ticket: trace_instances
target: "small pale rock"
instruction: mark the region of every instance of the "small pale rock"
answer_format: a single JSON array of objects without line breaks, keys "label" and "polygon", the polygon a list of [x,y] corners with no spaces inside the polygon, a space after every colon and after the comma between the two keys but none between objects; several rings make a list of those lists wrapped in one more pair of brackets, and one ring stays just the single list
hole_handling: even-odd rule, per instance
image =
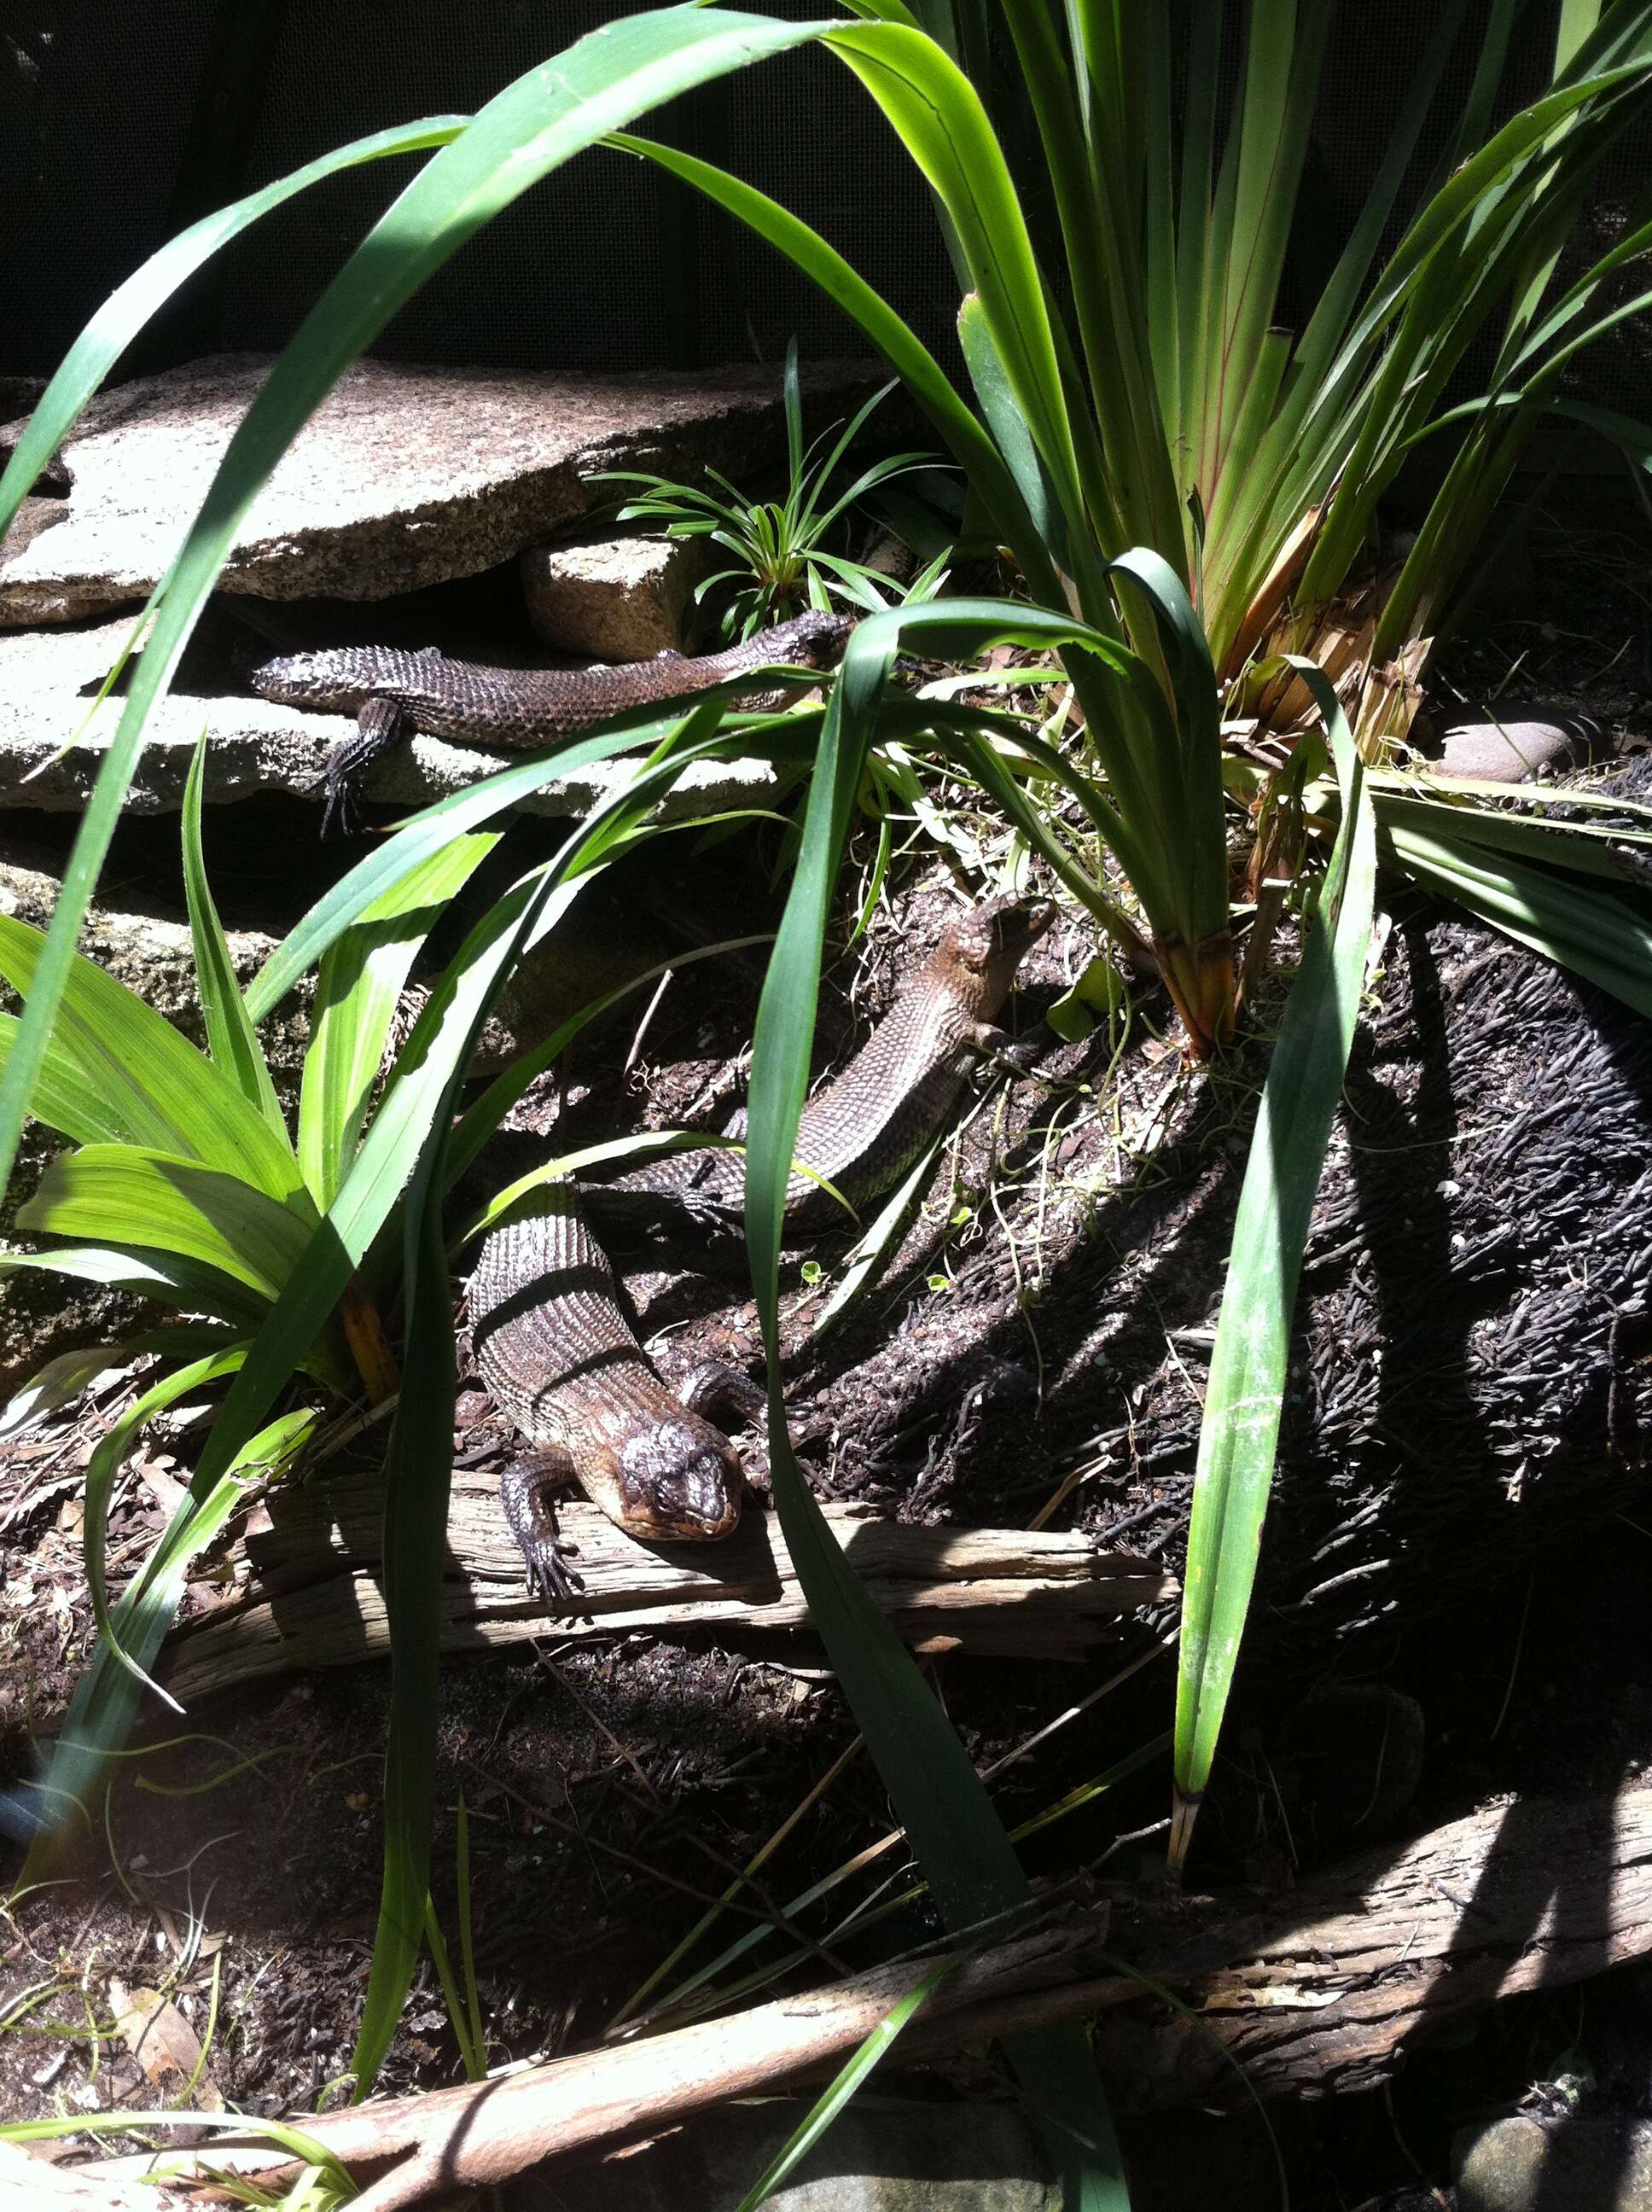
[{"label": "small pale rock", "polygon": [[616,665],[684,647],[691,593],[706,569],[701,540],[654,537],[592,535],[554,546],[529,548],[518,562],[527,612],[537,633],[557,650]]},{"label": "small pale rock", "polygon": [[[689,374],[610,375],[527,374],[361,360],[350,367],[294,443],[255,501],[222,578],[223,589],[276,599],[319,596],[373,600],[489,569],[588,514],[611,495],[595,477],[618,465],[679,477],[710,464],[744,471],[781,448],[783,417],[778,372],[750,364]],[[145,600],[197,513],[219,462],[273,364],[267,356],[218,356],[107,390],[90,401],[63,449],[73,483],[64,520],[26,542],[0,545],[0,628],[69,622]],[[817,364],[805,381],[827,406],[870,389],[876,372],[867,364]],[[0,447],[18,428],[0,424]]]},{"label": "small pale rock", "polygon": [[1652,2212],[1652,2123],[1625,2118],[1571,2114],[1545,2121],[1528,2117],[1506,2118],[1482,2129],[1463,2130],[1453,2144],[1459,2212],[1545,2212],[1564,2205],[1567,2212]]},{"label": "small pale rock", "polygon": [[1425,764],[1440,774],[1452,777],[1512,783],[1535,780],[1545,769],[1556,770],[1574,766],[1594,757],[1601,746],[1601,730],[1588,718],[1560,711],[1547,714],[1529,710],[1517,717],[1456,721],[1445,728],[1436,757]]}]

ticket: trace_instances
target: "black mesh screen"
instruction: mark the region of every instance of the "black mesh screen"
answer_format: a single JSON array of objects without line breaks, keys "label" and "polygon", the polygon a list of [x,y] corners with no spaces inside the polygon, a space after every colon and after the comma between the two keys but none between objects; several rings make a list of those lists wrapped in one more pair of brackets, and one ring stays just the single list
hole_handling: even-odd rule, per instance
[{"label": "black mesh screen", "polygon": [[[926,185],[872,100],[847,67],[823,51],[806,49],[743,72],[721,86],[723,144],[712,157],[808,220],[889,302],[930,347],[951,362],[957,293]],[[853,325],[799,271],[744,225],[730,222],[708,256],[718,280],[701,295],[702,330],[709,351],[721,356],[756,349],[775,359],[794,331],[805,353],[865,349]],[[805,0],[776,0],[764,11],[802,21],[819,12]]]},{"label": "black mesh screen", "polygon": [[[427,113],[471,111],[522,71],[614,14],[613,0],[0,0],[0,372],[48,373],[107,291],[186,220],[355,136]],[[388,328],[378,349],[405,357],[524,366],[641,368],[780,354],[793,331],[811,355],[860,346],[847,320],[773,251],[644,164],[596,153],[541,183],[465,248]],[[796,210],[842,251],[951,366],[956,291],[926,190],[872,101],[842,64],[811,50],[755,67],[683,100],[645,126],[735,170]],[[408,160],[355,169],[296,200],[246,236],[140,344],[129,369],[220,348],[276,347],[286,339],[364,232],[414,171]],[[1285,313],[1297,320],[1359,204],[1436,18],[1430,0],[1348,1],[1336,19]],[[1652,337],[1637,322],[1580,367],[1574,388],[1642,415]],[[1608,244],[1652,170],[1652,135],[1642,131],[1603,169],[1590,240]],[[1547,74],[1555,0],[1522,16],[1509,76],[1510,101],[1529,96]],[[1470,79],[1473,23],[1424,137],[1418,175],[1440,155]],[[767,0],[769,12],[804,18],[814,0]]]},{"label": "black mesh screen", "polygon": [[181,157],[200,94],[203,64],[219,0],[147,0],[132,6],[61,0],[45,5],[9,6],[0,0],[0,373],[49,374],[101,300],[171,234],[171,205]]},{"label": "black mesh screen", "polygon": [[[376,349],[404,357],[542,367],[644,367],[667,363],[677,352],[673,285],[662,282],[671,241],[659,173],[637,162],[597,153],[538,184],[460,251],[392,324]],[[483,0],[288,1],[251,155],[249,182],[261,183],[368,131],[428,114],[472,112],[525,71],[612,14],[603,0],[556,0],[556,4],[483,4]],[[410,173],[412,161],[361,167],[282,210],[254,252],[242,254],[224,300],[223,321],[239,345],[280,343]]]}]

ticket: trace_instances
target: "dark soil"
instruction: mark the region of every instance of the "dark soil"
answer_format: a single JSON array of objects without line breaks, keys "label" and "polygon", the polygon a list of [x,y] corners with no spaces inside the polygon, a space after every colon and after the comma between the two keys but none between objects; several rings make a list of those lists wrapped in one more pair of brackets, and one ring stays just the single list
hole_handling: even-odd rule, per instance
[{"label": "dark soil", "polygon": [[[1606,1790],[1652,1754],[1644,1625],[1652,1589],[1652,1343],[1648,1342],[1652,1030],[1540,961],[1385,884],[1385,936],[1315,1220],[1258,1610],[1218,1784],[1200,1833],[1198,1875],[1281,1883],[1352,1841],[1412,1833],[1503,1793]],[[788,1389],[817,1488],[920,1520],[1023,1524],[1059,1496],[1059,1520],[1179,1566],[1211,1332],[1263,1058],[1189,1071],[1154,993],[1137,987],[1127,1031],[1048,1050],[1032,1080],[988,1092],[882,1282],[823,1340],[810,1336],[845,1240],[789,1262]],[[348,2067],[377,1916],[386,1670],[371,1667],[254,1692],[155,1728],[111,1793],[107,1835],[65,1885],[16,1901],[0,1927],[0,2005],[51,1992],[0,2039],[0,2110],[9,2117],[138,2099],[138,2073],[119,2042],[88,2043],[82,1999],[106,2025],[111,1978],[169,1993],[203,2034],[215,1971],[222,1978],[210,2069],[224,2098],[260,2114],[313,2107]],[[569,1645],[550,1630],[532,1657],[448,1668],[437,1719],[440,1816],[432,1891],[455,1950],[459,1802],[466,1808],[477,1968],[491,2060],[590,2041],[851,1742],[853,1727],[817,1651],[801,1643],[728,1649],[635,1638]],[[1563,2072],[1592,2074],[1599,2100],[1652,2111],[1651,1979],[1631,1973],[1521,2002],[1411,2059],[1390,2095],[1278,2116],[1299,2208],[1345,2206],[1445,2180],[1451,2128]],[[681,969],[638,1039],[643,994],[586,1039],[499,1141],[483,1180],[495,1188],[558,1140],[691,1118],[717,1127],[737,1094],[760,969],[735,961]],[[76,1491],[109,1405],[13,1448],[0,1470],[5,1716],[20,1775],[27,1729],[53,1721],[88,1643]],[[1625,586],[1549,562],[1527,648],[1519,615],[1444,664],[1447,679],[1483,688],[1511,662],[1636,738],[1643,613]],[[730,847],[689,857],[665,880],[647,854],[592,909],[592,946],[636,964],[730,933]],[[1163,1658],[1060,1729],[995,1785],[1007,1820],[1025,1820],[1157,1736],[1170,1717],[1172,1665]],[[934,878],[903,896],[829,975],[819,1025],[823,1063],[852,1050],[937,931],[952,895]],[[978,1761],[999,1759],[1097,1686],[1086,1671],[951,1657],[935,1680]],[[668,1373],[709,1352],[754,1364],[757,1339],[738,1274],[685,1271],[634,1253],[630,1288]],[[1167,1798],[1164,1757],[1027,1847],[1034,1871],[1149,1872]],[[762,1870],[756,1913],[780,1906],[890,1825],[875,1771],[857,1756]],[[116,1587],[156,1530],[195,1431],[154,1436],[120,1491],[110,1531]],[[427,1965],[380,2083],[391,2090],[457,2078],[455,2038]],[[842,1911],[893,1869],[887,1861],[802,1923],[821,1977],[925,1931],[914,1910],[869,1941],[831,1936]],[[1070,921],[1029,962],[1016,1018],[1027,1033],[1092,948]],[[1250,2165],[1245,2123],[1222,2125],[1206,2172]],[[1365,1782],[1400,1714],[1408,1752],[1379,1790]],[[662,1988],[755,1922],[734,1911]],[[461,1401],[466,1444],[488,1440],[485,1404]],[[202,1606],[232,1565],[211,1560],[189,1601]],[[760,890],[737,918],[756,927],[774,902]],[[1605,671],[1591,641],[1630,639]]]}]

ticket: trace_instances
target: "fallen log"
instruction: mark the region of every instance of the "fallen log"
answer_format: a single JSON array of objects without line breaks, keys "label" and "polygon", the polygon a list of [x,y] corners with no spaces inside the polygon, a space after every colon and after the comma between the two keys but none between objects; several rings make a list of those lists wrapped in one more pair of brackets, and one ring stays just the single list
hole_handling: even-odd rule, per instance
[{"label": "fallen log", "polygon": [[[1520,1991],[1572,1983],[1652,1952],[1652,1783],[1605,1798],[1519,1802],[1473,1814],[1403,1846],[1379,1847],[1284,1894],[1191,1899],[1127,1890],[1054,1908],[1032,1929],[957,1958],[895,2048],[894,2064],[955,2051],[1059,2019],[1092,2018],[1109,2092],[1124,2109],[1247,2097],[1237,2066],[1259,2096],[1323,2095],[1371,2087],[1392,2073],[1412,2043],[1436,2024]],[[432,2194],[501,2182],[540,2160],[636,2141],[718,2103],[829,2072],[943,1956],[939,1950],[812,1991],[637,2041],[517,2069],[481,2082],[297,2122],[364,2184],[360,2212],[396,2212]],[[282,2152],[220,2136],[210,2148],[214,2164],[280,2184]],[[88,2170],[127,2179],[147,2162],[123,2158]],[[1142,1976],[1175,1992],[1183,2011],[1144,1992]]]},{"label": "fallen log", "polygon": [[[503,1518],[495,1476],[455,1470],[443,1592],[443,1649],[452,1653],[494,1649],[553,1633],[561,1638],[682,1628],[795,1630],[807,1626],[807,1609],[774,1513],[750,1509],[735,1536],[715,1545],[641,1546],[583,1503],[563,1507],[559,1516],[585,1585],[579,1619],[549,1622],[539,1598],[526,1589],[520,1556]],[[1121,1552],[1100,1552],[1084,1533],[923,1528],[896,1523],[850,1505],[825,1506],[826,1520],[879,1606],[905,1638],[922,1648],[1076,1660],[1114,1640],[1120,1619],[1176,1597],[1178,1586],[1164,1570]],[[273,1494],[267,1523],[247,1534],[235,1559],[236,1581],[224,1600],[174,1630],[162,1654],[161,1677],[183,1704],[235,1684],[295,1669],[339,1666],[389,1654],[382,1591],[382,1478],[371,1469]]]},{"label": "fallen log", "polygon": [[1575,1984],[1652,1951],[1652,1784],[1635,1783],[1613,1796],[1515,1801],[1456,1820],[1405,1846],[1376,1847],[1245,1911],[1235,1898],[1116,1899],[1112,1948],[1183,1997],[1197,2018],[1142,2006],[1098,2027],[1098,2057],[1120,2106],[1143,2109],[1212,2099],[1236,2106],[1247,2096],[1231,2063],[1236,2060],[1259,2095],[1321,2097],[1369,2089],[1390,2076],[1412,2043],[1442,2021],[1522,1992]]}]

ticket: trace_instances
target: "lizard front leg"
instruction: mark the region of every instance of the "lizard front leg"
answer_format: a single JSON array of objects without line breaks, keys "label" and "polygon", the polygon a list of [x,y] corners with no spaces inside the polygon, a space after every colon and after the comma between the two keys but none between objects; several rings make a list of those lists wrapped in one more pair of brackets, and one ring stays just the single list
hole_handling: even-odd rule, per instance
[{"label": "lizard front leg", "polygon": [[1017,1077],[1029,1073],[1032,1064],[1048,1048],[1047,1042],[1036,1036],[1012,1040],[1005,1031],[992,1024],[981,1023],[974,1025],[969,1042],[969,1048],[988,1066],[995,1066]]},{"label": "lizard front leg", "polygon": [[[743,1430],[755,1438],[765,1434],[768,1398],[763,1386],[744,1371],[718,1361],[701,1361],[683,1377],[677,1392],[686,1406],[732,1435]],[[750,1462],[750,1447],[743,1447],[742,1460],[748,1487],[759,1495],[769,1496],[772,1486],[766,1464],[755,1468]],[[799,1448],[799,1437],[788,1420],[787,1435],[795,1455]]]},{"label": "lizard front leg", "polygon": [[677,1393],[689,1409],[712,1420],[731,1435],[738,1429],[759,1426],[765,1419],[768,1400],[762,1386],[744,1371],[718,1361],[708,1360],[697,1364],[683,1378]]},{"label": "lizard front leg", "polygon": [[403,702],[392,697],[372,696],[365,700],[357,713],[357,733],[335,748],[323,773],[326,797],[320,836],[355,835],[360,827],[360,791],[367,768],[402,736],[407,716]]},{"label": "lizard front leg", "polygon": [[583,1579],[565,1563],[578,1555],[578,1548],[562,1538],[550,1492],[576,1484],[573,1458],[564,1450],[550,1447],[506,1465],[499,1479],[505,1516],[526,1562],[530,1582],[543,1595],[547,1612],[554,1617],[574,1612],[576,1595],[585,1589]]}]

